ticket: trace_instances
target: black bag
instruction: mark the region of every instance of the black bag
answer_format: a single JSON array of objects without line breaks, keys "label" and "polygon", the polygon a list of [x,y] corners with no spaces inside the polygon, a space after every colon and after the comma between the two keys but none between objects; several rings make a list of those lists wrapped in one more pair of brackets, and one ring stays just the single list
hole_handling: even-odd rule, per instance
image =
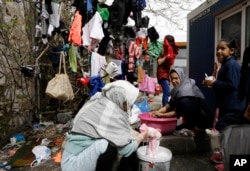
[{"label": "black bag", "polygon": [[21,71],[24,75],[26,77],[33,77],[34,75],[34,68],[32,66],[28,65],[24,66],[21,66]]},{"label": "black bag", "polygon": [[149,23],[149,19],[150,20],[148,16],[146,16],[142,18],[141,21],[141,27],[144,28],[148,28]]},{"label": "black bag", "polygon": [[155,41],[159,38],[159,34],[153,25],[152,27],[148,28],[148,36],[150,40],[151,41]]}]

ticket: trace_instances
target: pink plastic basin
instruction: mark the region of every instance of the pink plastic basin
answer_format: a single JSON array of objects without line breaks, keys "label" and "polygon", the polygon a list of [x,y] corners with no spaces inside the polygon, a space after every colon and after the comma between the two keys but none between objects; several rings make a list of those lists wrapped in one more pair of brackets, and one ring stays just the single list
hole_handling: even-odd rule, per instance
[{"label": "pink plastic basin", "polygon": [[163,136],[164,135],[170,134],[176,129],[177,119],[176,117],[168,118],[160,118],[152,117],[148,114],[150,113],[143,113],[139,115],[139,117],[142,125],[144,122],[146,125],[151,127],[160,129]]}]

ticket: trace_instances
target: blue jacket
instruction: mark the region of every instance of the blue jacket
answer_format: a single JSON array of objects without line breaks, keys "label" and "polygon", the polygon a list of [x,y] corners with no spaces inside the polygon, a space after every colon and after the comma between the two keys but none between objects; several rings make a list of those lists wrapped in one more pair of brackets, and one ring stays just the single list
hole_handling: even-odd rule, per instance
[{"label": "blue jacket", "polygon": [[214,82],[213,87],[214,92],[215,90],[216,96],[216,104],[220,111],[229,112],[239,111],[243,111],[245,106],[245,101],[241,101],[238,99],[238,95],[240,78],[240,72],[241,68],[239,64],[235,59],[233,56],[223,61],[220,69],[218,73],[217,80]]}]

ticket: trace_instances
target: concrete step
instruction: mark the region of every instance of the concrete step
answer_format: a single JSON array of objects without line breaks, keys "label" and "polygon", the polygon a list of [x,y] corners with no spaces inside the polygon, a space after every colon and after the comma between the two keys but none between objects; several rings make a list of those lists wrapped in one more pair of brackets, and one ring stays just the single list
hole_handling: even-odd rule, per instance
[{"label": "concrete step", "polygon": [[[172,152],[172,158],[170,162],[170,171],[185,171],[198,170],[209,171],[214,170],[214,165],[209,159],[213,152],[217,151],[220,147],[219,146],[219,136],[205,134],[203,135],[192,137],[185,137],[172,135],[168,135],[162,136],[160,143],[160,146],[167,148]],[[117,167],[118,167],[120,158],[122,156],[118,156],[117,160],[115,163],[112,171],[116,171]],[[143,145],[147,145],[145,142]]]},{"label": "concrete step", "polygon": [[205,134],[203,135],[192,137],[186,137],[171,135],[166,135],[161,138],[160,145],[161,146],[165,147],[172,151],[173,155],[184,155],[197,153],[201,153],[214,152],[218,150],[220,148],[219,143],[219,137],[217,136]]}]

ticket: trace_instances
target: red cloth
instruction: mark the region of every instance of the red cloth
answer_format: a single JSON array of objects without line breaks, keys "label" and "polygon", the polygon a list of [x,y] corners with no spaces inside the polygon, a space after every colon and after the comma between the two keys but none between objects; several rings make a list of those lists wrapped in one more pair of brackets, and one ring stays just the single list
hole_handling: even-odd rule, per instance
[{"label": "red cloth", "polygon": [[144,50],[148,49],[148,39],[147,38],[137,37],[136,40],[136,45],[138,46],[142,45],[142,46]]},{"label": "red cloth", "polygon": [[174,62],[175,58],[178,53],[178,46],[174,44],[174,46],[171,46],[167,39],[165,37],[163,44],[163,52],[164,54],[157,59],[166,57],[166,60],[160,65],[158,65],[157,70],[157,79],[159,80],[164,78],[165,79],[169,80],[169,74],[171,66],[175,63]]},{"label": "red cloth", "polygon": [[73,43],[73,44],[77,46],[81,46],[81,27],[82,17],[79,12],[80,11],[76,11],[74,19],[69,33],[68,41]]}]

